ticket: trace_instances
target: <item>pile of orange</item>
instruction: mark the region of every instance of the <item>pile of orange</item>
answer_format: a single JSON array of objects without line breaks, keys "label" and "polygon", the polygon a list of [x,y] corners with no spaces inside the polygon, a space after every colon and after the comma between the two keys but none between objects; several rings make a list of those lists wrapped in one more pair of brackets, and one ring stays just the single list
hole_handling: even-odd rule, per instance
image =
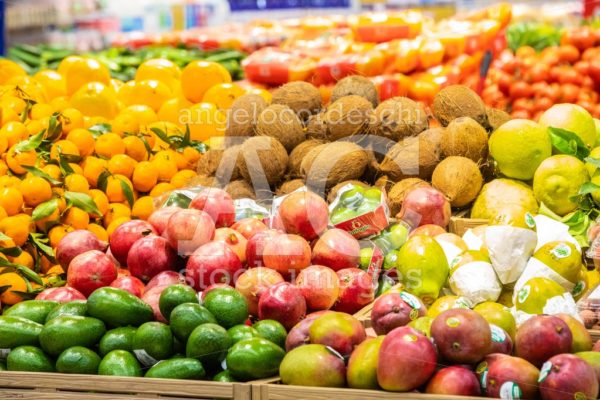
[{"label": "pile of orange", "polygon": [[[46,286],[62,284],[63,271],[53,258],[53,252],[65,233],[77,229],[88,229],[104,241],[119,224],[134,218],[145,219],[154,211],[154,197],[186,185],[196,174],[196,165],[202,154],[202,142],[223,134],[226,121],[225,111],[245,90],[232,83],[229,73],[219,64],[195,60],[182,70],[172,62],[162,59],[150,60],[141,65],[134,81],[122,82],[111,78],[107,67],[95,60],[71,55],[62,61],[57,70],[43,70],[30,77],[16,63],[0,59],[0,268],[0,303],[12,304],[34,295]],[[176,135],[185,138],[188,128],[190,141],[170,139]]]}]

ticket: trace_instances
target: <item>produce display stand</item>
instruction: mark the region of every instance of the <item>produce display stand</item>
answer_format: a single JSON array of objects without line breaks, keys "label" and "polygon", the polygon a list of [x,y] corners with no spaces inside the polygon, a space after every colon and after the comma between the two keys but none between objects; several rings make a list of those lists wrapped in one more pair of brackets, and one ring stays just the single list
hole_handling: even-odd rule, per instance
[{"label": "produce display stand", "polygon": [[449,232],[457,235],[462,237],[469,229],[472,229],[482,225],[487,224],[488,221],[483,219],[476,219],[466,218],[458,216],[453,216],[455,217],[451,217],[450,223],[448,228]]},{"label": "produce display stand", "polygon": [[13,372],[0,372],[0,399],[17,398],[22,399],[65,400],[71,399],[86,400],[104,399],[108,400],[149,399],[188,400],[195,399],[218,399],[251,400],[251,385],[244,383],[227,383],[207,381],[203,381],[139,378],[51,373]]}]

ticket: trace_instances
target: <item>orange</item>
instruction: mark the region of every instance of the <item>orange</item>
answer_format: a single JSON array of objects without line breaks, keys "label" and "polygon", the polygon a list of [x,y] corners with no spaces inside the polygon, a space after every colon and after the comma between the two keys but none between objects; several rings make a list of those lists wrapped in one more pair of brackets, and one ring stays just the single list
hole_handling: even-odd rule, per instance
[{"label": "orange", "polygon": [[156,185],[150,192],[150,196],[155,197],[160,196],[160,195],[165,193],[176,189],[171,183],[167,182],[161,182]]},{"label": "orange", "polygon": [[64,269],[59,265],[58,264],[50,267],[45,273],[48,276],[54,276],[61,275],[65,273]]},{"label": "orange", "polygon": [[59,159],[59,154],[65,155],[76,156],[76,157],[80,156],[79,150],[77,146],[73,142],[66,140],[60,140],[52,144],[50,154],[50,159],[58,161]]},{"label": "orange", "polygon": [[172,98],[163,103],[157,114],[160,121],[164,121],[169,122],[176,124],[181,125],[180,121],[182,116],[182,112],[192,106],[193,104],[185,99],[177,98]]},{"label": "orange", "polygon": [[14,292],[27,292],[27,285],[26,280],[22,276],[15,272],[9,272],[0,275],[0,287],[6,286],[10,287],[0,295],[0,300],[2,304],[13,305],[24,300],[21,296]]},{"label": "orange", "polygon": [[35,263],[33,258],[30,253],[26,251],[22,251],[20,255],[15,257],[8,257],[9,259],[12,263],[24,266],[30,269],[33,269]]},{"label": "orange", "polygon": [[245,94],[245,90],[236,84],[230,83],[222,83],[213,86],[206,91],[201,101],[214,104],[220,109],[225,110],[229,109],[237,98]]},{"label": "orange", "polygon": [[209,139],[212,137],[223,136],[224,134],[227,119],[226,114],[219,110],[214,104],[208,103],[198,103],[189,108],[183,116],[181,123],[189,126],[192,141],[204,141]]},{"label": "orange", "polygon": [[27,206],[34,207],[43,202],[50,200],[52,196],[52,189],[50,183],[40,177],[33,176],[23,180],[20,186],[20,190],[24,200],[24,202]]},{"label": "orange", "polygon": [[80,111],[85,116],[99,116],[111,119],[117,114],[118,109],[115,92],[111,87],[98,82],[91,82],[83,85],[71,98],[71,105]]},{"label": "orange", "polygon": [[126,176],[127,178],[131,178],[132,174],[137,163],[134,159],[125,154],[117,154],[111,158],[108,162],[108,170],[113,174],[118,174]]},{"label": "orange", "polygon": [[19,215],[10,216],[3,219],[0,223],[0,231],[11,238],[14,242],[15,246],[21,247],[27,242],[28,236],[32,229],[29,223],[32,220],[28,219],[27,220],[23,217],[29,217],[23,214],[17,214]]},{"label": "orange", "polygon": [[8,216],[8,215],[4,208],[0,206],[0,221],[1,221]]},{"label": "orange", "polygon": [[170,181],[172,177],[176,174],[178,170],[176,161],[174,156],[171,151],[163,150],[156,153],[152,159],[152,163],[156,168],[158,172],[158,181]]},{"label": "orange", "polygon": [[68,233],[74,230],[72,227],[64,225],[57,225],[51,229],[48,233],[48,237],[50,242],[50,246],[53,248],[57,247],[61,239]]},{"label": "orange", "polygon": [[112,123],[112,131],[122,136],[126,133],[135,133],[139,131],[140,125],[139,121],[134,114],[125,112],[123,112],[116,116]]},{"label": "orange", "polygon": [[144,220],[148,219],[155,209],[154,206],[154,199],[150,196],[143,196],[138,199],[134,204],[132,208],[132,217],[137,218]]},{"label": "orange", "polygon": [[54,109],[55,110],[60,112],[70,107],[70,102],[67,96],[61,96],[60,97],[56,97],[51,100],[50,103]]},{"label": "orange", "polygon": [[6,175],[9,169],[8,170],[8,166],[5,161],[0,159],[0,176]]},{"label": "orange", "polygon": [[157,112],[160,108],[162,104],[173,96],[170,88],[163,82],[156,80],[144,80],[142,81],[136,81],[132,92],[133,98],[131,99],[121,99],[125,105],[141,104],[150,107],[153,111]]},{"label": "orange", "polygon": [[5,125],[10,122],[19,122],[21,119],[20,115],[15,112],[14,110],[7,107],[0,107],[0,125],[4,126]]},{"label": "orange", "polygon": [[66,96],[66,82],[63,76],[57,72],[52,70],[41,70],[32,77],[41,84],[44,88],[47,95],[48,99],[54,99],[62,96]]},{"label": "orange", "polygon": [[[28,138],[29,136],[29,132],[27,128],[23,123],[19,122],[11,121],[4,125],[0,130],[0,136],[5,138],[7,141],[8,147],[11,147],[17,143]],[[34,133],[40,133],[38,131]]]},{"label": "orange", "polygon": [[54,111],[53,107],[49,104],[39,103],[37,103],[32,106],[29,115],[31,119],[38,120],[46,117],[50,117],[53,113]]},{"label": "orange", "polygon": [[22,152],[16,150],[15,146],[12,146],[6,155],[6,161],[8,166],[12,172],[19,175],[24,174],[27,172],[22,166],[35,166],[37,159],[37,153],[33,150]]},{"label": "orange", "polygon": [[107,184],[105,192],[109,201],[112,203],[122,203],[128,201],[122,186],[124,182],[131,190],[133,193],[133,187],[131,181],[125,176],[118,174],[110,176],[107,180]]},{"label": "orange", "polygon": [[194,168],[195,169],[197,163],[202,156],[202,153],[201,153],[196,149],[192,147],[185,147],[182,153],[188,164],[188,167]]},{"label": "orange", "polygon": [[172,178],[170,182],[175,188],[181,188],[187,186],[190,179],[196,176],[197,175],[195,171],[189,170],[182,170],[178,172],[172,177]]},{"label": "orange", "polygon": [[67,108],[63,109],[59,117],[59,121],[60,121],[62,125],[62,129],[64,133],[68,133],[74,129],[84,127],[84,117],[81,111],[75,108]]},{"label": "orange", "polygon": [[205,61],[191,61],[183,70],[181,76],[181,86],[185,98],[193,103],[197,103],[201,102],[204,95],[212,86],[223,83],[231,83],[232,79],[228,71],[218,63]]},{"label": "orange", "polygon": [[0,98],[0,106],[5,107],[12,110],[16,113],[19,114],[23,112],[27,105],[27,104],[21,97],[11,95],[5,92]]},{"label": "orange", "polygon": [[4,154],[6,151],[8,147],[8,141],[6,137],[4,136],[0,136],[0,154]]},{"label": "orange", "polygon": [[97,138],[95,147],[95,151],[97,155],[107,158],[110,158],[117,154],[125,154],[125,146],[122,139],[118,134],[112,133],[105,133]]},{"label": "orange", "polygon": [[69,165],[75,174],[83,175],[83,170],[79,164],[73,163],[69,163]]},{"label": "orange", "polygon": [[157,184],[159,172],[156,167],[152,162],[144,161],[137,164],[134,170],[132,179],[133,183],[133,187],[140,192],[149,192]]},{"label": "orange", "polygon": [[96,206],[100,212],[104,215],[109,211],[109,202],[107,197],[105,193],[98,189],[94,189],[90,190],[89,194],[96,205]]},{"label": "orange", "polygon": [[78,148],[79,154],[83,157],[93,154],[94,150],[95,142],[94,138],[92,134],[89,130],[81,128],[76,128],[68,133],[66,140],[72,142]]},{"label": "orange", "polygon": [[136,72],[135,79],[136,81],[153,80],[157,80],[162,82],[172,89],[179,84],[179,81],[181,74],[180,68],[176,64],[169,60],[161,58],[151,59],[144,62],[139,66]]},{"label": "orange", "polygon": [[42,168],[43,173],[44,172],[52,178],[56,180],[60,180],[61,178],[61,172],[60,168],[56,165],[52,164],[48,164]]},{"label": "orange", "polygon": [[90,187],[89,183],[84,176],[80,174],[74,173],[66,176],[64,181],[66,190],[73,192],[84,193],[88,194]]},{"label": "orange", "polygon": [[136,161],[140,162],[146,160],[148,157],[148,153],[145,145],[142,139],[136,136],[130,135],[123,138],[123,142],[125,146],[125,153],[130,157]]},{"label": "orange", "polygon": [[58,71],[65,78],[67,94],[72,95],[87,83],[96,82],[106,85],[110,85],[110,73],[108,68],[95,59],[76,56],[70,56],[63,60],[59,66]]},{"label": "orange", "polygon": [[48,216],[40,219],[36,221],[35,222],[37,229],[45,232],[53,226],[60,222],[60,208],[58,207]]},{"label": "orange", "polygon": [[131,218],[129,217],[121,217],[114,220],[110,223],[106,229],[107,233],[108,236],[112,235],[115,229],[124,223],[131,220]]},{"label": "orange", "polygon": [[88,117],[90,116],[84,116],[84,128],[88,129],[96,125],[101,124],[110,124],[110,119],[103,116],[94,116]]},{"label": "orange", "polygon": [[130,219],[131,215],[131,210],[127,205],[120,203],[110,203],[108,212],[104,216],[103,220],[103,224],[106,229],[111,223],[117,219],[125,217]]},{"label": "orange", "polygon": [[89,217],[88,213],[79,208],[75,207],[70,207],[67,211],[63,216],[63,224],[70,226],[75,230],[80,229],[86,229],[89,223]]},{"label": "orange", "polygon": [[34,135],[39,133],[46,128],[40,121],[36,120],[27,120],[25,124],[27,131],[29,135]]},{"label": "orange", "polygon": [[20,185],[21,181],[18,177],[10,175],[7,175],[0,177],[0,187],[3,188],[7,187],[8,188],[10,187],[18,189]]},{"label": "orange", "polygon": [[61,188],[53,188],[53,193],[55,197],[58,202],[58,208],[61,213],[65,211],[67,206],[66,201],[64,197],[64,190]]},{"label": "orange", "polygon": [[83,163],[83,175],[87,180],[91,187],[97,187],[97,182],[99,177],[107,168],[107,161],[103,159],[91,156],[87,156]]},{"label": "orange", "polygon": [[12,61],[5,59],[0,59],[0,85],[4,85],[8,81],[14,77],[19,76],[26,76],[26,73],[24,69],[16,63]]},{"label": "orange", "polygon": [[20,212],[24,202],[23,196],[19,190],[13,187],[7,187],[0,190],[0,205],[6,212],[8,216],[13,216]]},{"label": "orange", "polygon": [[97,224],[93,223],[92,223],[88,225],[87,230],[91,232],[96,235],[97,238],[102,241],[108,241],[109,237],[108,238],[108,234],[105,229],[101,226]]},{"label": "orange", "polygon": [[178,170],[180,170],[188,168],[188,163],[186,159],[181,152],[173,150],[170,150],[175,160]]}]

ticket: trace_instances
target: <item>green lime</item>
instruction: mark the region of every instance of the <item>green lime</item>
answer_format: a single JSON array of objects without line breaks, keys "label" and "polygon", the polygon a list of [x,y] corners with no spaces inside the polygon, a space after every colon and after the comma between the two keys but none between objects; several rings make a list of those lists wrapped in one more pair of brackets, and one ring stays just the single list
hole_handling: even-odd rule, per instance
[{"label": "green lime", "polygon": [[203,304],[215,317],[220,325],[227,329],[237,325],[245,323],[249,316],[248,306],[245,298],[236,290],[224,288],[218,288],[210,291],[205,297]]},{"label": "green lime", "polygon": [[61,373],[80,374],[89,374],[93,375],[97,374],[99,365],[101,361],[100,356],[93,351],[84,347],[76,346],[66,350],[60,354],[56,362],[56,370]]},{"label": "green lime", "polygon": [[171,314],[170,326],[173,333],[176,338],[183,343],[186,343],[193,330],[198,326],[205,323],[217,323],[217,320],[209,310],[199,304],[193,303],[185,303],[176,307]]},{"label": "green lime", "polygon": [[124,350],[113,350],[106,355],[102,360],[98,368],[98,375],[137,377],[143,376],[141,367],[135,356],[129,352]]},{"label": "green lime", "polygon": [[489,140],[489,149],[490,155],[494,158],[501,173],[507,177],[515,179],[526,180],[532,179],[535,172],[543,160],[552,155],[552,144],[547,128],[533,121],[522,119],[514,119],[505,123],[492,133]]},{"label": "green lime", "polygon": [[181,284],[176,284],[168,287],[164,289],[160,296],[159,303],[159,307],[162,315],[168,320],[170,320],[170,316],[173,309],[179,305],[185,303],[198,303],[198,299],[196,291],[192,287]]},{"label": "green lime", "polygon": [[261,337],[268,340],[284,349],[287,336],[287,332],[284,326],[280,322],[273,320],[263,320],[255,323],[253,327],[258,333]]},{"label": "green lime", "polygon": [[231,339],[226,330],[222,327],[212,323],[205,323],[195,328],[188,340],[186,348],[186,357],[200,360],[203,365],[210,369],[214,369],[220,366],[221,362],[225,359],[228,350],[232,344]]}]

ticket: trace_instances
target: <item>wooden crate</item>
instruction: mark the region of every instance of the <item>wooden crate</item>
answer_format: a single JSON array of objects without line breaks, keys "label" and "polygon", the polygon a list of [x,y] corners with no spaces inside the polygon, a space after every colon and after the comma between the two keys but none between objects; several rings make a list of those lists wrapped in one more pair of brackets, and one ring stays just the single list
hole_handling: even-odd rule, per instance
[{"label": "wooden crate", "polygon": [[482,400],[478,397],[437,395],[431,395],[419,393],[403,393],[389,392],[374,390],[362,390],[346,388],[327,388],[283,385],[278,378],[260,383],[252,384],[252,400],[312,400],[333,399],[356,400],[453,400]]},{"label": "wooden crate", "polygon": [[16,372],[10,372],[0,372],[0,399],[16,398],[21,399],[65,400],[69,399],[112,400],[154,399],[177,400],[207,399],[251,400],[251,385],[242,383],[226,383],[207,381],[160,379],[68,374],[50,373]]},{"label": "wooden crate", "polygon": [[474,219],[455,216],[451,218],[449,226],[449,232],[457,235],[462,237],[466,231],[488,223],[488,221],[484,219]]}]

